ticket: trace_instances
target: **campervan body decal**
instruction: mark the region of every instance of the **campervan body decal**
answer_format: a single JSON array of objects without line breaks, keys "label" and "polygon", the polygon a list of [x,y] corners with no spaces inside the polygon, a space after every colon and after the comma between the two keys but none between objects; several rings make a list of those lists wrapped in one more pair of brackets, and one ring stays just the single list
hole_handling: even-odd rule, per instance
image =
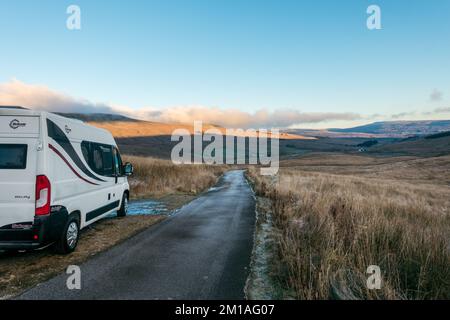
[{"label": "campervan body decal", "polygon": [[118,207],[120,203],[120,201],[118,200],[92,211],[87,213],[86,216],[86,221],[89,221],[96,218],[101,215]]},{"label": "campervan body decal", "polygon": [[95,185],[99,185],[84,178],[72,167],[68,161],[53,145],[49,144],[49,148],[55,152],[67,165],[73,172],[75,175],[84,181],[90,184]]},{"label": "campervan body decal", "polygon": [[[77,167],[85,174],[89,177],[95,180],[102,182],[107,182],[99,178],[92,173],[84,164],[80,158],[67,137],[63,131],[51,120],[47,119],[48,135],[50,137],[61,146]],[[60,158],[61,156],[65,162],[68,163],[66,159],[62,155],[59,151]],[[52,150],[58,153],[56,149],[52,146]],[[73,171],[74,170],[72,166],[69,165]],[[80,175],[77,173],[78,177]]]}]

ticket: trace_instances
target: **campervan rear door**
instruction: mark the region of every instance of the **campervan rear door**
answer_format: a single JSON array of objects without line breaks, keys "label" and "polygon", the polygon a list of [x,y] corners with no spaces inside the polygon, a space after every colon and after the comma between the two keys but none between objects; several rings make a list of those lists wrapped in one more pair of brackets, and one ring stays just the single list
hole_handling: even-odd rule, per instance
[{"label": "campervan rear door", "polygon": [[40,116],[6,115],[4,113],[0,115],[0,228],[20,228],[24,225],[29,224],[34,221],[35,209],[35,188],[37,168],[38,149],[38,145],[40,129]]}]

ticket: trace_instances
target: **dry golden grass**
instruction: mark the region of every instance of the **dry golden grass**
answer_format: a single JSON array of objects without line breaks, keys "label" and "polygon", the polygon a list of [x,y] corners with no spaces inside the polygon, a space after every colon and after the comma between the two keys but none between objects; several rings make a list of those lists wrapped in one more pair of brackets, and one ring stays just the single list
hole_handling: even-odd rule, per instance
[{"label": "dry golden grass", "polygon": [[125,156],[123,161],[128,161],[132,163],[134,167],[134,173],[129,179],[131,190],[131,194],[133,198],[153,197],[160,197],[168,194],[181,193],[186,193],[194,195],[203,191],[217,182],[218,177],[225,172],[227,166],[199,165],[176,165],[168,160],[163,160],[145,157],[129,156]]},{"label": "dry golden grass", "polygon": [[[113,121],[109,122],[89,122],[90,125],[105,129],[112,133],[115,138],[145,137],[160,136],[171,136],[174,130],[179,129],[187,130],[190,134],[194,134],[194,127],[190,124],[174,124],[144,121]],[[289,133],[280,133],[280,139],[316,140],[316,138],[310,137]],[[208,124],[202,124],[202,132],[212,129],[216,129],[225,134],[226,132],[226,128]],[[256,133],[245,135],[246,136],[250,136],[254,137]]]},{"label": "dry golden grass", "polygon": [[372,157],[365,155],[358,155],[336,154],[325,153],[323,154],[312,154],[295,159],[282,161],[280,167],[295,168],[306,171],[329,173],[337,173],[347,175],[354,175],[367,178],[377,178],[385,180],[404,181],[416,184],[418,183],[423,184],[443,185],[450,186],[450,156],[445,156],[425,158],[409,157]]},{"label": "dry golden grass", "polygon": [[[142,121],[113,121],[109,122],[89,122],[90,125],[101,128],[105,129],[111,132],[115,138],[137,137],[154,136],[171,136],[173,131],[177,129],[184,129],[193,134],[194,130],[193,125],[179,124],[171,124],[154,122]],[[203,126],[203,130],[207,130],[213,128],[219,128],[211,125],[205,124]]]},{"label": "dry golden grass", "polygon": [[[450,299],[450,188],[443,183],[436,170],[423,159],[417,163],[420,168],[429,167],[429,180],[425,182],[423,173],[417,183],[408,174],[412,168],[405,170],[405,181],[400,178],[392,179],[392,170],[379,170],[377,174],[351,174],[348,168],[343,168],[344,174],[313,172],[304,163],[293,168],[283,167],[277,179],[259,176],[257,170],[250,169],[249,176],[259,194],[271,199],[275,233],[277,258],[274,262],[278,279],[284,288],[285,295],[300,299]],[[382,290],[368,290],[366,286],[367,277],[366,270],[369,265],[379,265],[382,273]],[[354,165],[354,171],[359,172],[359,167]],[[336,165],[333,172],[340,173]],[[449,170],[448,166],[439,169]]]}]

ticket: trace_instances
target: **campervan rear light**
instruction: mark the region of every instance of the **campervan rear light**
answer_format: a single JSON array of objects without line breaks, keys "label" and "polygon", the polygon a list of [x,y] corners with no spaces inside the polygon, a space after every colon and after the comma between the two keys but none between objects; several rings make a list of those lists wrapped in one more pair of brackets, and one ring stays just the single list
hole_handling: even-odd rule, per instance
[{"label": "campervan rear light", "polygon": [[46,215],[50,213],[51,186],[49,179],[44,175],[40,175],[36,177],[36,204],[35,215],[39,216],[40,215]]}]

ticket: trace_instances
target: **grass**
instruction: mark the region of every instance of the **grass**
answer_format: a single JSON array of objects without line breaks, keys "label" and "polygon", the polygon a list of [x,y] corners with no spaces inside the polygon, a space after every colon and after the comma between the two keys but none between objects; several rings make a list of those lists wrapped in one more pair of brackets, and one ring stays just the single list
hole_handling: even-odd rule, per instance
[{"label": "grass", "polygon": [[136,198],[151,197],[159,197],[171,194],[181,193],[186,194],[195,195],[203,191],[217,182],[218,177],[226,171],[226,166],[202,165],[177,165],[168,160],[164,160],[145,157],[131,156],[125,156],[124,160],[132,163],[134,167],[134,173],[129,179],[132,197]]},{"label": "grass", "polygon": [[280,165],[287,168],[296,168],[303,171],[318,172],[362,177],[367,178],[379,178],[383,180],[401,181],[424,185],[426,184],[435,186],[437,185],[450,186],[450,156],[431,157],[427,158],[410,157],[373,157],[365,155],[350,155],[335,153],[327,153],[317,154],[317,153],[290,160],[282,161]]},{"label": "grass", "polygon": [[[387,169],[382,166],[378,171],[373,166],[370,174],[355,165],[355,159],[348,159],[356,173],[351,173],[348,168],[343,168],[341,174],[337,164],[331,173],[317,172],[308,165],[297,163],[292,167],[285,163],[276,179],[259,176],[257,168],[250,169],[248,175],[258,194],[270,199],[273,218],[276,257],[273,261],[274,274],[283,289],[285,298],[308,299],[450,299],[450,188],[444,183],[433,165],[429,165],[428,180],[424,181],[423,171],[415,182],[410,166],[403,172],[403,160],[397,164],[391,163]],[[382,286],[380,290],[368,290],[366,284],[367,277],[366,270],[369,265],[379,265],[382,273]],[[422,170],[427,167],[422,160],[416,163]],[[321,169],[319,156],[313,164]],[[330,158],[322,159],[328,167]],[[396,178],[392,179],[392,171],[396,171]],[[445,172],[449,167],[440,167]]]}]

